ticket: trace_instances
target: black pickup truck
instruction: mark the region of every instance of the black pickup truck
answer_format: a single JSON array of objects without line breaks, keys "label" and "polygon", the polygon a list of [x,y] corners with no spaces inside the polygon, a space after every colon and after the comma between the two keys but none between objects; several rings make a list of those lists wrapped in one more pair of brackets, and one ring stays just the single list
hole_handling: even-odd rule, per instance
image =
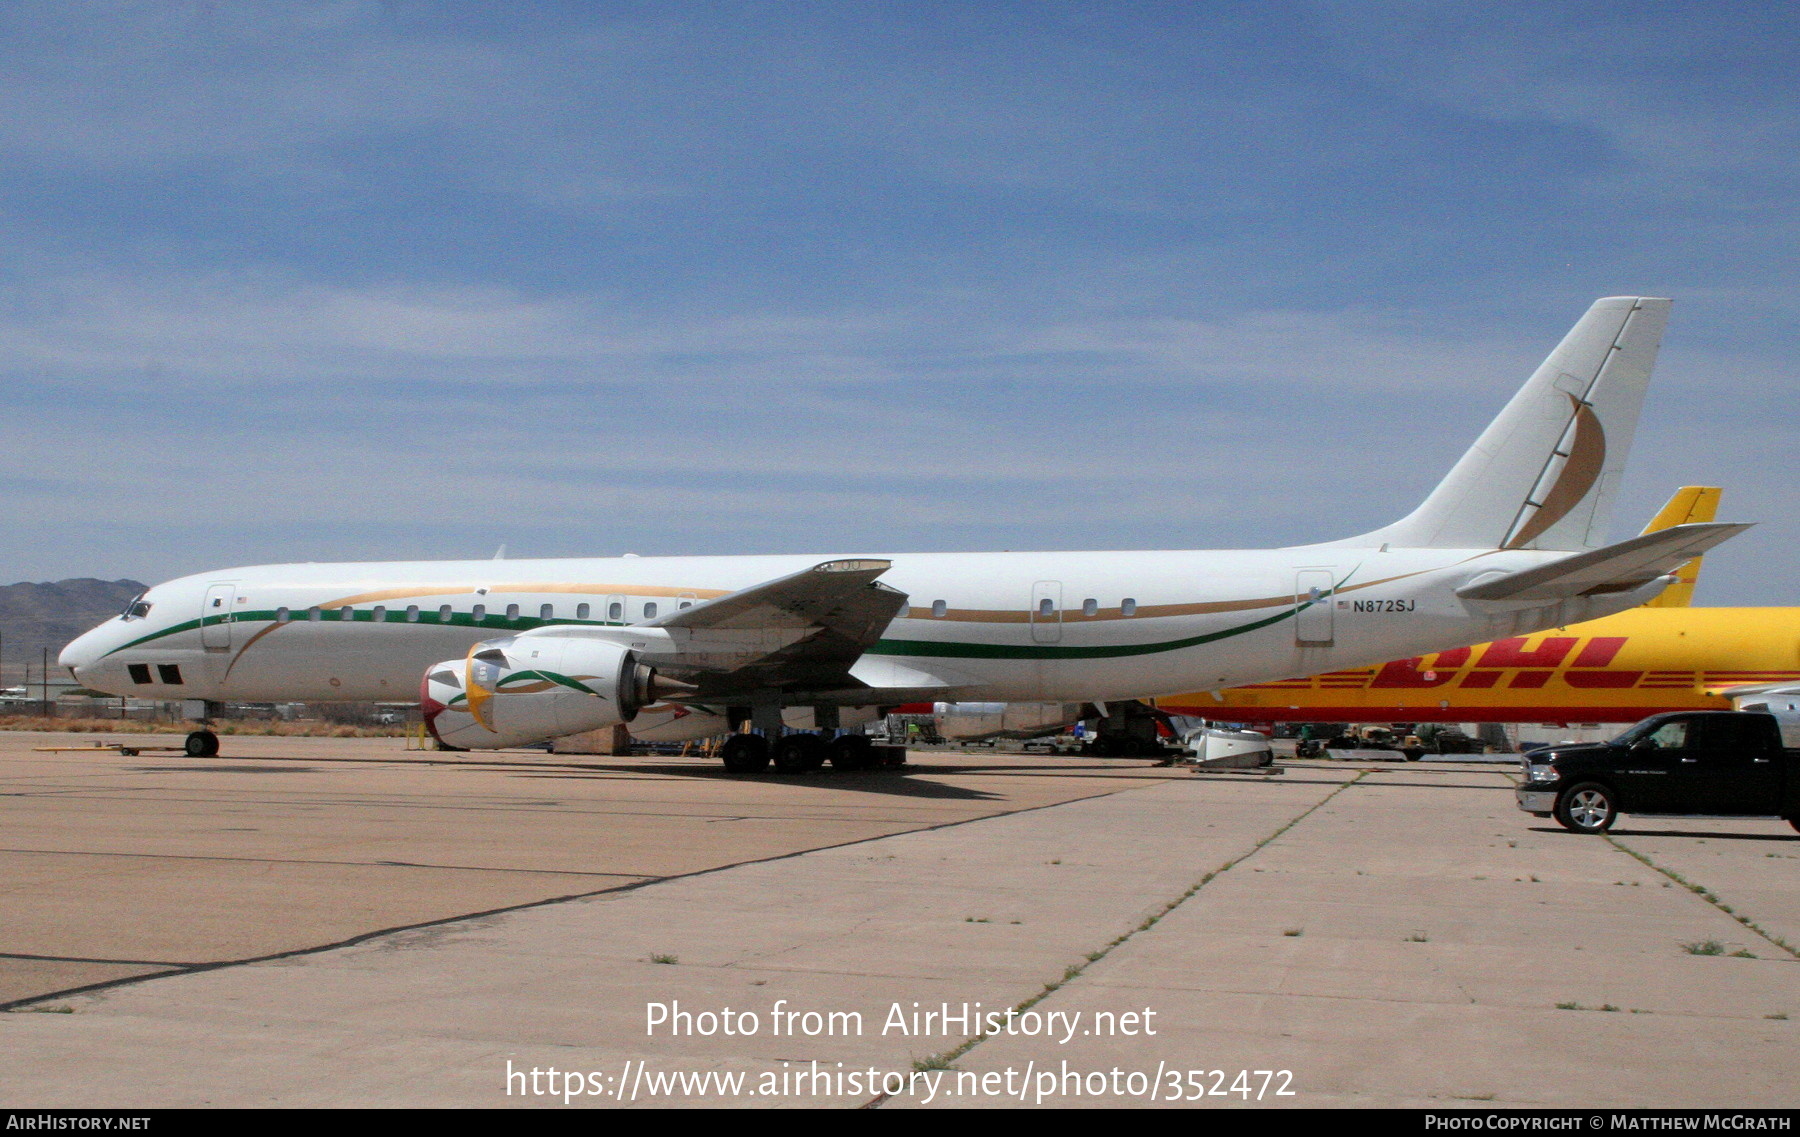
[{"label": "black pickup truck", "polygon": [[1539,817],[1554,817],[1563,827],[1578,833],[1600,833],[1611,827],[1620,813],[1780,817],[1800,831],[1800,714],[1720,711],[1671,713],[1653,716],[1634,725],[1608,743],[1558,744],[1525,756],[1525,781],[1514,790],[1519,808]]}]

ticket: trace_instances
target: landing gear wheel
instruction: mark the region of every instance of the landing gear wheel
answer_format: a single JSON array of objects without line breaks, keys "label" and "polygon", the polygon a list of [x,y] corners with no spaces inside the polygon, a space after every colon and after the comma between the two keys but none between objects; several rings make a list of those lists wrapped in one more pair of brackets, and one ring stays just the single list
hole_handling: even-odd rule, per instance
[{"label": "landing gear wheel", "polygon": [[773,762],[777,771],[781,773],[803,773],[818,769],[823,765],[827,743],[819,735],[810,733],[789,734],[777,740],[772,747]]},{"label": "landing gear wheel", "polygon": [[747,734],[734,734],[727,739],[720,749],[720,754],[727,772],[743,774],[759,773],[766,769],[769,763],[769,742],[759,735]]},{"label": "landing gear wheel", "polygon": [[218,755],[220,746],[218,736],[210,730],[200,730],[189,733],[185,741],[185,754],[191,757],[212,757]]},{"label": "landing gear wheel", "polygon": [[1611,827],[1617,818],[1616,800],[1611,788],[1595,783],[1581,783],[1566,790],[1558,796],[1553,808],[1553,814],[1558,823],[1572,832],[1594,834],[1603,833]]},{"label": "landing gear wheel", "polygon": [[1800,831],[1800,816],[1795,816],[1784,819],[1797,831]]},{"label": "landing gear wheel", "polygon": [[1426,751],[1422,748],[1403,748],[1401,752],[1405,761],[1412,762],[1416,762],[1421,761]]},{"label": "landing gear wheel", "polygon": [[857,771],[869,769],[874,764],[873,744],[868,737],[860,735],[842,735],[827,744],[827,754],[834,768],[845,771]]}]

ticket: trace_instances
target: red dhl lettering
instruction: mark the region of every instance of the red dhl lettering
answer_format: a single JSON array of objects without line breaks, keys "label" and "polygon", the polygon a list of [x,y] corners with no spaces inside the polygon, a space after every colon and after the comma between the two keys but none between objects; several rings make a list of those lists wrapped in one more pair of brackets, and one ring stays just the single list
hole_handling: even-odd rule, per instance
[{"label": "red dhl lettering", "polygon": [[1450,682],[1455,674],[1452,670],[1425,672],[1420,671],[1421,657],[1413,657],[1408,659],[1392,661],[1384,665],[1370,684],[1371,688],[1399,688],[1418,689],[1439,687]]},{"label": "red dhl lettering", "polygon": [[1643,673],[1638,671],[1580,671],[1572,670],[1566,673],[1565,678],[1571,687],[1581,689],[1620,689],[1634,687]]},{"label": "red dhl lettering", "polygon": [[1575,667],[1604,667],[1609,665],[1627,641],[1627,637],[1594,637],[1585,645],[1571,665]]},{"label": "red dhl lettering", "polygon": [[1479,662],[1482,667],[1529,667],[1533,668],[1554,667],[1559,666],[1579,641],[1576,637],[1546,637],[1537,649],[1526,650],[1526,637],[1514,637],[1493,642],[1484,651]]},{"label": "red dhl lettering", "polygon": [[[1516,637],[1493,642],[1483,649],[1476,669],[1463,674],[1457,687],[1476,689],[1499,687],[1503,676],[1499,668],[1531,668],[1514,676],[1508,686],[1516,688],[1541,688],[1550,682],[1553,668],[1560,667],[1581,640],[1577,637],[1546,637],[1536,648],[1527,648],[1528,637]],[[1430,669],[1423,667],[1424,656],[1387,662],[1373,677],[1369,688],[1424,689],[1446,686],[1458,678],[1457,673],[1469,664],[1474,650],[1461,648],[1437,653]],[[1644,673],[1636,671],[1569,670],[1562,676],[1571,687],[1581,689],[1621,689],[1635,686]],[[1573,668],[1606,668],[1625,645],[1629,637],[1592,637],[1569,664]]]}]

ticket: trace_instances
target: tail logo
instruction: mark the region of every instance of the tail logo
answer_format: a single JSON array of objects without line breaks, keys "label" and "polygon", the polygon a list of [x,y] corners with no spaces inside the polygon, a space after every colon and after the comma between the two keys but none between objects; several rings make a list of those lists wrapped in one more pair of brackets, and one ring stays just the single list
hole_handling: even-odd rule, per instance
[{"label": "tail logo", "polygon": [[1566,459],[1553,484],[1540,502],[1527,502],[1528,506],[1535,506],[1536,510],[1504,547],[1510,549],[1523,547],[1562,520],[1585,498],[1597,482],[1605,465],[1606,445],[1604,428],[1590,405],[1565,393],[1573,405],[1574,430],[1567,454],[1557,453]]}]

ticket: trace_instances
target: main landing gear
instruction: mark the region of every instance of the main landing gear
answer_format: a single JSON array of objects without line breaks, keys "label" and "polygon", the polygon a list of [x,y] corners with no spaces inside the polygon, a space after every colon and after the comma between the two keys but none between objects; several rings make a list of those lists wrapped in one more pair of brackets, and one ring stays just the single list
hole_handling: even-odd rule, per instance
[{"label": "main landing gear", "polygon": [[220,748],[218,735],[208,728],[191,732],[187,736],[185,742],[185,754],[191,757],[213,757],[218,755]]},{"label": "main landing gear", "polygon": [[728,736],[719,753],[727,772],[741,774],[762,773],[772,763],[778,773],[795,774],[816,771],[828,761],[835,769],[847,771],[867,770],[877,766],[877,754],[871,739],[860,735],[839,735],[831,739],[822,734],[801,732],[785,734],[773,742],[760,734],[739,733]]}]

